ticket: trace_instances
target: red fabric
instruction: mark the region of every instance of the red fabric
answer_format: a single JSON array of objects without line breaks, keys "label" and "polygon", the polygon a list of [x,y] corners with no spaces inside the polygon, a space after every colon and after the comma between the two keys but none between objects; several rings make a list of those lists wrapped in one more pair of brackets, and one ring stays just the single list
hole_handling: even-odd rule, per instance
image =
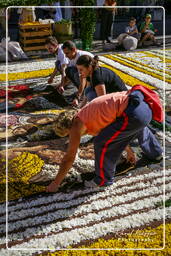
[{"label": "red fabric", "polygon": [[100,174],[101,180],[102,178],[100,185],[98,186],[103,186],[105,182],[104,167],[103,169],[104,164],[104,160],[105,154],[107,150],[108,145],[118,137],[122,131],[123,131],[127,128],[128,122],[128,117],[125,113],[124,111],[122,115],[124,117],[124,121],[122,126],[119,130],[115,132],[111,138],[106,142],[102,150],[102,152],[100,158]]},{"label": "red fabric", "polygon": [[12,88],[19,91],[28,90],[29,90],[29,87],[26,85],[16,85],[14,86],[10,86],[8,87],[9,89]]},{"label": "red fabric", "polygon": [[24,104],[15,104],[15,108],[21,108],[23,105]]},{"label": "red fabric", "polygon": [[[15,96],[13,94],[17,93],[15,92],[17,91],[19,92],[23,91],[22,92],[28,91],[30,90],[28,86],[24,85],[17,85],[13,86],[9,86],[8,89],[8,98],[11,99]],[[0,89],[0,97],[5,97],[7,92],[7,90],[5,89]],[[10,89],[12,89],[16,90],[16,91],[11,91]]]},{"label": "red fabric", "polygon": [[25,97],[27,98],[25,99],[29,100],[33,98],[33,96],[31,95],[29,95]]},{"label": "red fabric", "polygon": [[129,91],[131,92],[137,90],[141,91],[143,93],[145,102],[148,104],[152,111],[153,116],[153,120],[160,122],[163,122],[163,111],[161,102],[159,96],[158,97],[157,93],[150,89],[141,85],[136,85]]}]

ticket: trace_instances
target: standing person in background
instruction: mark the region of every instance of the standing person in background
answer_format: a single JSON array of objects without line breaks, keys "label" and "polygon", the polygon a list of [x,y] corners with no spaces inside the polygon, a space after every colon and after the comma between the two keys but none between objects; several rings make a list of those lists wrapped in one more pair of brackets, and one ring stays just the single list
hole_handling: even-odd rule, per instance
[{"label": "standing person in background", "polygon": [[2,34],[2,38],[5,37],[6,25],[6,8],[0,8],[0,23],[2,31],[1,34]]},{"label": "standing person in background", "polygon": [[[101,31],[101,38],[103,41],[103,43],[105,43],[105,39],[109,44],[111,42],[109,38],[111,35],[111,28],[113,21],[114,13],[115,15],[116,11],[115,5],[116,7],[117,3],[115,0],[105,0],[104,4],[105,8],[102,9],[102,14]],[[109,5],[109,7],[113,7],[115,8],[107,8]]]},{"label": "standing person in background", "polygon": [[61,21],[63,19],[62,15],[62,11],[60,7],[60,1],[59,1],[52,3],[52,7],[53,6],[58,8],[50,8],[51,16],[52,20],[53,18],[55,22]]},{"label": "standing person in background", "polygon": [[20,9],[19,13],[20,11],[19,23],[22,23],[20,24],[24,23],[35,22],[36,18],[35,11],[35,7],[28,7],[26,8],[20,8]]},{"label": "standing person in background", "polygon": [[[63,18],[67,20],[71,20],[72,16],[72,8],[62,8],[63,14]],[[66,1],[61,5],[68,6],[72,6],[72,1],[68,0],[64,0]]]},{"label": "standing person in background", "polygon": [[[6,35],[6,8],[0,8],[0,24],[2,32],[1,33],[1,38],[5,37]],[[10,9],[8,9],[7,16],[8,21],[9,19]]]}]

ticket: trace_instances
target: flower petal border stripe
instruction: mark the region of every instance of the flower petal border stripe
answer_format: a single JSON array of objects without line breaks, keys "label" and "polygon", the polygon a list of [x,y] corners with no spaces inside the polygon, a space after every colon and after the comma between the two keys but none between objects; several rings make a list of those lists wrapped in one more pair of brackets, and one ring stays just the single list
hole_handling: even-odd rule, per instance
[{"label": "flower petal border stripe", "polygon": [[[56,60],[57,59],[53,58],[46,60],[47,59],[39,60],[41,59],[29,61],[21,61],[14,64],[12,63],[8,64],[8,73],[16,73],[23,72],[36,71],[45,69],[49,69],[54,68],[55,65],[54,64]],[[6,65],[0,65],[0,74],[5,74],[6,72]]]},{"label": "flower petal border stripe", "polygon": [[[9,226],[8,231],[11,232],[16,229],[16,225],[15,221],[17,221],[17,229],[23,226],[23,225],[29,227],[29,225],[26,225],[29,220],[31,220],[32,225],[36,225],[40,222],[36,220],[37,216],[42,216],[41,225],[47,223],[47,219],[43,218],[48,212],[50,218],[59,221],[63,216],[68,217],[72,215],[73,208],[80,206],[79,209],[75,209],[75,211],[73,215],[74,219],[78,217],[81,213],[85,216],[91,212],[97,209],[92,203],[94,202],[86,199],[84,204],[84,198],[81,198],[69,205],[65,204],[67,207],[62,206],[62,204],[52,203],[54,204],[49,204],[45,206],[41,206],[42,211],[37,207],[33,208],[34,212],[28,211],[21,210],[21,212],[15,212],[13,216],[9,213]],[[114,206],[118,207],[123,205],[125,203],[126,205],[133,204],[135,199],[138,200],[142,200],[142,199],[150,196],[149,192],[153,195],[158,195],[158,198],[153,198],[151,203],[155,201],[155,199],[157,203],[160,197],[162,201],[162,186],[161,188],[162,183],[158,183],[155,185],[160,187],[160,192],[156,189],[151,190],[151,192],[149,188],[143,188],[143,197],[139,189],[137,191],[137,196],[135,191],[130,193],[131,200],[127,199],[127,201],[123,202],[119,198],[123,192],[116,196],[116,200],[114,195],[110,197],[106,196],[98,199],[99,209],[97,210],[101,212],[105,208],[109,209]],[[1,237],[4,231],[4,224],[5,218],[4,221],[0,223]],[[169,185],[165,186],[169,189]],[[87,204],[87,208],[85,208],[86,206]]]},{"label": "flower petal border stripe", "polygon": [[[106,55],[106,57],[110,57],[108,56],[112,57],[110,58],[120,63],[125,65],[126,66],[134,68],[134,69],[139,71],[150,75],[163,81],[164,80],[164,76],[163,71],[158,71],[154,69],[150,68],[147,66],[142,65],[142,64],[137,62],[133,60],[133,63],[130,59],[126,58],[121,57],[123,56],[115,55]],[[168,79],[170,76],[166,74],[166,82],[171,83],[171,79]]]},{"label": "flower petal border stripe", "polygon": [[[160,170],[157,170],[152,173],[147,172],[149,173],[133,176],[135,177],[125,177],[124,181],[123,179],[119,180],[106,190],[109,191],[109,192],[114,190],[112,189],[117,189],[121,187],[125,187],[127,189],[128,186],[132,186],[134,183],[139,182],[140,184],[141,180],[147,179],[148,183],[150,179],[158,178],[159,177],[163,177],[164,173]],[[69,200],[76,199],[82,195],[90,194],[94,192],[98,192],[98,194],[102,194],[103,192],[98,188],[90,188],[92,189],[87,189],[83,190],[73,191],[72,194],[64,193],[59,193],[59,192],[54,195],[49,195],[47,199],[51,202],[55,201],[58,202],[64,202]],[[33,207],[38,204],[40,204],[41,198],[38,198],[31,200],[27,202],[27,206],[26,208],[25,204],[25,201],[15,200],[17,201],[10,201],[9,204],[8,209],[13,212],[16,208],[18,210],[23,208],[25,205],[26,209],[27,207],[29,208]],[[5,214],[6,210],[3,206],[1,209],[0,207],[0,213],[1,213]],[[166,174],[167,175],[169,176],[171,170],[169,169]],[[5,205],[5,203],[1,205]]]},{"label": "flower petal border stripe", "polygon": [[[52,73],[54,69],[52,68],[50,69],[46,69],[35,71],[25,72],[13,73],[9,73],[8,75],[8,79],[9,81],[13,80],[13,81],[21,79],[26,79],[38,77],[43,77],[48,76]],[[6,81],[6,74],[1,74],[0,77],[0,81]]]},{"label": "flower petal border stripe", "polygon": [[[20,219],[20,216],[27,217],[25,216],[30,216],[32,213],[32,209],[36,211],[37,214],[41,213],[42,215],[45,210],[46,212],[46,207],[50,207],[48,208],[52,210],[54,209],[57,210],[61,210],[64,204],[65,208],[69,208],[73,206],[74,204],[74,207],[82,204],[82,203],[86,204],[91,202],[96,199],[101,200],[105,199],[108,196],[114,197],[118,196],[124,192],[125,192],[126,188],[127,187],[122,187],[124,188],[117,189],[117,193],[113,192],[110,190],[103,192],[99,192],[98,195],[93,196],[92,194],[90,199],[89,197],[91,193],[76,199],[73,199],[69,201],[63,202],[58,202],[57,204],[56,200],[51,200],[50,203],[48,199],[46,205],[45,203],[41,204],[40,202],[30,208],[30,206],[24,208],[24,204],[22,207],[22,204],[18,210],[17,210],[16,206],[14,211],[13,209],[13,215],[9,213],[9,222],[12,222]],[[131,196],[133,196],[135,192],[134,191],[136,188],[138,193],[142,188],[144,192],[149,186],[149,182],[153,182],[152,181],[147,179],[148,183],[148,184],[136,184],[127,189],[127,192],[131,193]],[[163,177],[159,177],[161,178],[156,178],[155,182],[151,183],[150,187],[151,186],[157,185],[161,185],[160,181],[161,182]],[[2,221],[4,219],[5,221],[5,215],[0,215],[4,217],[0,220]],[[40,207],[41,205],[41,209],[35,209],[39,207]],[[118,197],[117,202],[119,202],[119,198]],[[2,223],[4,222],[0,222],[0,226]],[[168,176],[168,181],[170,181],[169,178]],[[16,217],[14,214],[15,211]]]},{"label": "flower petal border stripe", "polygon": [[153,89],[157,89],[153,86],[149,85],[149,84],[144,82],[139,79],[132,76],[128,74],[124,71],[122,71],[111,65],[112,64],[107,62],[109,61],[107,59],[106,62],[101,62],[101,66],[105,67],[115,72],[127,85],[132,87],[137,84],[140,84],[148,88]]},{"label": "flower petal border stripe", "polygon": [[[144,74],[131,68],[125,66],[119,63],[114,62],[114,61],[109,58],[107,58],[104,56],[99,56],[100,60],[100,61],[105,63],[122,71],[123,72],[127,73],[133,77],[139,79],[141,76],[141,79],[140,80],[148,84],[153,87],[157,88],[158,89],[163,89],[164,87],[164,82],[147,74],[144,75]],[[166,90],[171,90],[171,84],[169,84],[165,82],[166,88]]]},{"label": "flower petal border stripe", "polygon": [[[26,248],[29,250],[24,251],[23,255],[31,255],[29,251],[33,248],[36,249],[39,243],[39,248],[45,249],[49,249],[53,250],[65,248],[73,244],[79,243],[83,240],[88,239],[95,239],[105,235],[110,231],[105,227],[109,228],[111,233],[119,232],[119,231],[123,230],[123,223],[125,229],[132,228],[142,224],[146,224],[151,222],[155,220],[156,221],[163,219],[163,209],[159,208],[157,209],[153,209],[146,212],[139,213],[133,214],[123,218],[116,220],[112,221],[102,222],[100,224],[96,224],[89,226],[72,230],[70,232],[64,231],[66,232],[56,234],[52,234],[49,236],[45,235],[45,239],[40,238],[40,239],[36,238],[29,241],[24,243],[15,245],[11,248],[15,249],[13,250]],[[168,207],[168,211],[170,211],[171,207]],[[138,220],[135,224],[135,219]]]},{"label": "flower petal border stripe", "polygon": [[[142,57],[141,58],[139,57],[137,61],[137,55],[136,57],[134,53],[134,55],[130,53],[128,54],[120,54],[122,53],[114,55],[115,58],[115,56],[119,57],[118,56],[122,58],[124,60],[128,60],[126,61],[133,63],[131,64],[135,64],[135,63],[144,67],[152,71],[152,72],[156,72],[156,74],[158,74],[162,75],[163,73],[163,66],[161,69],[159,68],[154,67],[154,65],[152,66],[145,64],[143,60],[145,59]],[[165,71],[166,75],[166,76],[170,77],[171,72],[167,71]],[[148,55],[148,53],[146,52],[142,52],[144,53],[144,57],[146,58]],[[153,58],[149,58],[149,60],[151,59]],[[163,63],[163,58],[162,61]],[[155,57],[157,57],[156,55]]]}]

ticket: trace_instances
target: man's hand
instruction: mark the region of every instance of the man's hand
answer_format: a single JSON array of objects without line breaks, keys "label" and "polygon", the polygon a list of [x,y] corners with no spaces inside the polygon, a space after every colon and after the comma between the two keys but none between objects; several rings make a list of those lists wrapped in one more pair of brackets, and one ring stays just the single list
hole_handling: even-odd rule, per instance
[{"label": "man's hand", "polygon": [[54,181],[53,182],[52,181],[48,187],[47,185],[46,192],[57,192],[58,188],[58,187]]},{"label": "man's hand", "polygon": [[52,77],[51,76],[48,80],[48,83],[51,84],[52,83],[54,78]]},{"label": "man's hand", "polygon": [[63,94],[64,90],[64,87],[60,85],[60,86],[57,87],[57,91],[61,94]]},{"label": "man's hand", "polygon": [[129,145],[128,145],[125,149],[127,153],[127,162],[129,162],[134,165],[136,164],[136,158],[135,154]]},{"label": "man's hand", "polygon": [[78,103],[79,103],[77,98],[75,98],[72,103],[72,105],[76,107],[77,105],[78,107]]},{"label": "man's hand", "polygon": [[136,164],[136,158],[135,153],[131,152],[128,153],[127,151],[127,162],[129,162],[134,165]]}]

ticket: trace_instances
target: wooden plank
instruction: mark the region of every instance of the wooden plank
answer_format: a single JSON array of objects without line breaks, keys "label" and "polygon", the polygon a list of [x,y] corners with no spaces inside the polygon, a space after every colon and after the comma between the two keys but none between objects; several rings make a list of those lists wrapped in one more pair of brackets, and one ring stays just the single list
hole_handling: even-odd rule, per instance
[{"label": "wooden plank", "polygon": [[34,43],[45,43],[46,39],[46,38],[32,39],[27,39],[21,38],[20,42],[25,44]]},{"label": "wooden plank", "polygon": [[45,28],[50,29],[51,28],[51,24],[30,24],[28,25],[22,24],[19,25],[20,29],[24,30],[27,29],[37,28],[35,29],[39,28],[37,29]]},{"label": "wooden plank", "polygon": [[30,37],[43,36],[48,35],[46,36],[52,35],[52,31],[48,30],[46,31],[40,31],[26,32],[21,32],[20,30],[20,36],[23,37]]},{"label": "wooden plank", "polygon": [[39,50],[45,50],[45,48],[46,50],[45,45],[41,45],[43,46],[33,46],[27,47],[23,47],[23,50],[26,51]]}]

